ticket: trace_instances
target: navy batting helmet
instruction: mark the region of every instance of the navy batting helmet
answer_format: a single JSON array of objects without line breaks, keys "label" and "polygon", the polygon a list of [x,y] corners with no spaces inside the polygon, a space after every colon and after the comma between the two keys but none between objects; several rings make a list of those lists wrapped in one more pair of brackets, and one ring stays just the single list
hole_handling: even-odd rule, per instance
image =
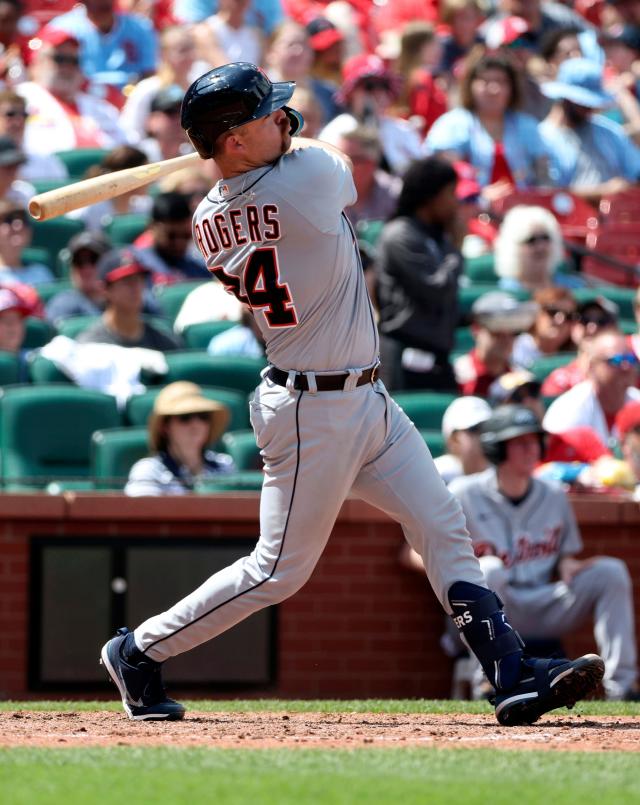
[{"label": "navy batting helmet", "polygon": [[249,122],[268,115],[280,108],[285,111],[291,122],[290,134],[295,135],[303,125],[302,115],[284,104],[292,97],[296,82],[271,82],[265,73],[254,64],[243,62],[235,62],[210,70],[191,84],[184,97],[181,110],[181,124],[202,159],[212,158],[215,141],[223,133]]},{"label": "navy batting helmet", "polygon": [[538,417],[526,406],[509,404],[501,406],[495,409],[490,418],[483,422],[480,427],[480,440],[482,449],[489,462],[498,465],[506,459],[506,442],[518,436],[531,433],[539,435],[540,439],[541,452],[544,448],[543,439],[544,432]]}]

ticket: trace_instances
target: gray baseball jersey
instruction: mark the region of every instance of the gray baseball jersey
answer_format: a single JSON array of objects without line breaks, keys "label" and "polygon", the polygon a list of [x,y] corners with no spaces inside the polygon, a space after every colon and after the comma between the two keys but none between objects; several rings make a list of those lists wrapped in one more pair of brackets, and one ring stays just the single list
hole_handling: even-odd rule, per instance
[{"label": "gray baseball jersey", "polygon": [[351,227],[342,210],[357,198],[350,170],[340,157],[315,146],[287,153],[276,164],[262,167],[233,178],[220,180],[198,207],[194,217],[193,236],[212,274],[244,303],[250,307],[264,338],[269,362],[283,370],[331,371],[372,366],[378,354],[377,331]]},{"label": "gray baseball jersey", "polygon": [[495,554],[502,560],[509,573],[510,584],[524,587],[532,587],[549,582],[560,557],[581,552],[582,544],[574,515],[565,493],[561,488],[539,479],[532,479],[533,487],[524,501],[516,506],[498,491],[496,469],[490,468],[484,472],[456,479],[448,487],[462,505],[477,556]]}]

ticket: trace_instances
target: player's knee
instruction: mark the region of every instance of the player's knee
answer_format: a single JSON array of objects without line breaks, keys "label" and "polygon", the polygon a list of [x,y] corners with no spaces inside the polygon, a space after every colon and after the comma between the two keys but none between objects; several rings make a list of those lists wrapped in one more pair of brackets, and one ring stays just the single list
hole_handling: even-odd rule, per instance
[{"label": "player's knee", "polygon": [[289,598],[301,589],[312,573],[302,572],[289,572],[285,575],[275,574],[269,581],[269,590],[272,603],[279,603]]},{"label": "player's knee", "polygon": [[507,586],[508,582],[508,572],[504,565],[504,562],[497,556],[488,555],[479,558],[479,563],[489,589],[499,592]]},{"label": "player's knee", "polygon": [[598,558],[591,567],[592,570],[602,582],[606,588],[614,587],[630,590],[632,585],[630,574],[626,563],[622,560],[615,557],[604,556]]}]

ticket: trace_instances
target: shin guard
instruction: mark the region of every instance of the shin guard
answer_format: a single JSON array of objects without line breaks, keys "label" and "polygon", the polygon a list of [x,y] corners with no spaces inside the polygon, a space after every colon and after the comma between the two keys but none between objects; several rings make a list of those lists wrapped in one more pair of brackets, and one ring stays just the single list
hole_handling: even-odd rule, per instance
[{"label": "shin guard", "polygon": [[517,684],[521,675],[521,662],[524,644],[520,636],[508,623],[501,600],[494,592],[467,582],[456,582],[450,588],[448,594],[449,602],[452,608],[452,618],[465,643],[476,656],[489,680],[496,690],[508,690]]}]

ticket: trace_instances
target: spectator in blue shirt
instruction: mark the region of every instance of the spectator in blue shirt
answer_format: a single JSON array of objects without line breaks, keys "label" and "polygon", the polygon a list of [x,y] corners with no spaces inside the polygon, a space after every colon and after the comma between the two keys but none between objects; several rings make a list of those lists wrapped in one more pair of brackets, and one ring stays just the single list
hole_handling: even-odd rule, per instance
[{"label": "spectator in blue shirt", "polygon": [[151,22],[141,16],[116,12],[114,0],[85,0],[70,11],[53,19],[49,26],[68,32],[80,42],[81,69],[94,83],[111,85],[121,88],[155,72],[157,58],[157,37]]},{"label": "spectator in blue shirt", "polygon": [[[247,24],[261,28],[267,35],[271,35],[284,18],[280,0],[252,0],[247,13]],[[173,13],[178,22],[189,23],[200,22],[215,13],[218,9],[218,0],[175,0],[173,7]]]},{"label": "spectator in blue shirt", "polygon": [[453,160],[471,163],[476,170],[478,180],[483,187],[496,184],[524,187],[545,183],[547,179],[547,153],[537,130],[537,121],[531,116],[519,111],[521,92],[517,72],[506,54],[484,54],[468,67],[462,82],[460,94],[461,108],[452,109],[437,119],[431,128],[425,141],[425,147],[428,153],[440,154]]},{"label": "spectator in blue shirt", "polygon": [[602,196],[621,192],[640,179],[640,151],[625,133],[621,126],[595,113],[611,104],[613,99],[602,87],[602,68],[588,59],[574,58],[561,63],[555,81],[543,85],[543,93],[554,101],[551,112],[538,128],[551,157],[550,174],[556,185],[570,188],[574,193],[596,204]]}]

